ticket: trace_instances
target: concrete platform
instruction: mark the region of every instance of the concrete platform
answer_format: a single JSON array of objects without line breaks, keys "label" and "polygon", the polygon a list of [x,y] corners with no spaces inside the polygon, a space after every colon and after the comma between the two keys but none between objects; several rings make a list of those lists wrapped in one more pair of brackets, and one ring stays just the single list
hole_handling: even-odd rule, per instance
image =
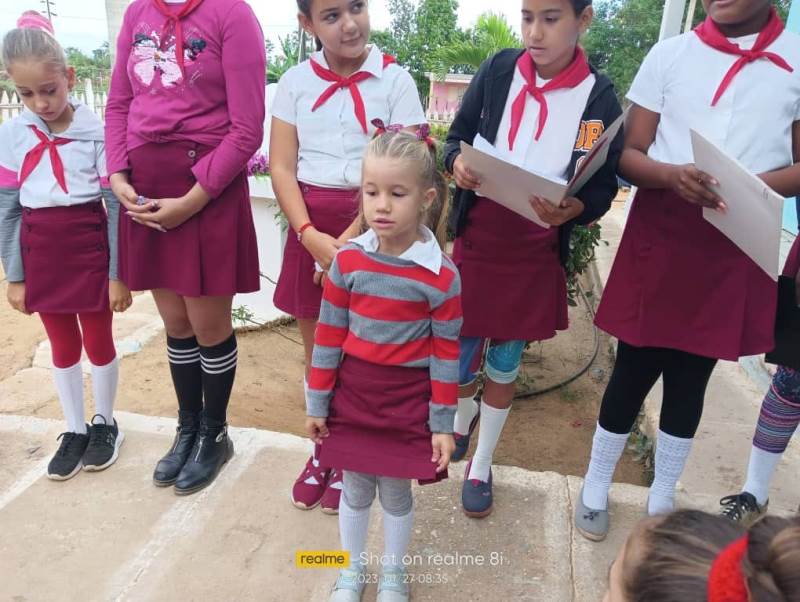
[{"label": "concrete platform", "polygon": [[[49,481],[44,475],[45,466],[56,445],[60,422],[0,414],[0,438],[3,442],[0,460],[0,599],[19,601],[188,601],[325,600],[336,572],[331,569],[300,569],[295,566],[296,550],[339,550],[338,520],[317,510],[303,512],[290,505],[288,487],[308,453],[308,442],[297,437],[251,429],[230,429],[237,453],[212,487],[186,499],[151,484],[151,468],[172,441],[173,420],[118,413],[126,437],[117,464],[102,473],[81,473],[68,482]],[[597,602],[603,595],[607,567],[630,528],[642,516],[647,490],[630,486],[615,486],[612,495],[614,529],[608,542],[593,545],[571,531],[572,501],[580,487],[580,479],[507,467],[495,468],[495,512],[485,520],[468,519],[461,511],[459,502],[464,463],[454,465],[450,479],[442,483],[415,488],[416,518],[409,558],[413,600],[508,600]],[[368,548],[373,556],[369,569],[376,576],[383,540],[381,513],[377,502],[373,509]],[[375,586],[370,584],[363,600],[374,600]]]}]

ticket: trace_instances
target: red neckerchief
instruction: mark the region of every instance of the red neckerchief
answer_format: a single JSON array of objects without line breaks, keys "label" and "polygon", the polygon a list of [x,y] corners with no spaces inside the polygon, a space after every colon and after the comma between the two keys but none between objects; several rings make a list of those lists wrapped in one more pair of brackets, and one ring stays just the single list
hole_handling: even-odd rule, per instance
[{"label": "red neckerchief", "polygon": [[161,50],[166,50],[166,41],[171,33],[174,33],[175,43],[175,56],[181,73],[185,78],[184,53],[184,44],[181,20],[187,16],[192,12],[201,4],[203,0],[188,0],[177,13],[173,13],[169,5],[163,0],[153,0],[155,6],[167,19],[162,29],[160,44]]},{"label": "red neckerchief", "polygon": [[[317,100],[312,108],[312,112],[315,111],[332,97],[334,93],[340,89],[349,88],[354,105],[355,115],[365,134],[368,133],[366,117],[366,111],[363,99],[358,88],[358,84],[374,76],[370,72],[359,71],[347,77],[343,77],[322,66],[312,58],[310,60],[311,66],[316,75],[325,81],[332,82],[331,86],[327,88]],[[395,58],[389,55],[383,55],[383,69],[396,62]]]},{"label": "red neckerchief", "polygon": [[540,104],[539,123],[534,140],[539,140],[548,116],[548,108],[545,93],[564,88],[574,88],[583,82],[591,73],[585,53],[580,47],[576,47],[575,57],[570,65],[541,88],[536,86],[536,66],[530,53],[526,51],[518,58],[517,65],[526,82],[526,86],[521,90],[511,107],[511,125],[508,138],[509,149],[512,150],[522,120],[528,93]]},{"label": "red neckerchief", "polygon": [[720,552],[715,559],[709,572],[707,596],[709,602],[748,602],[748,594],[747,585],[742,570],[742,561],[747,552],[749,537],[745,536],[733,542]]},{"label": "red neckerchief", "polygon": [[49,150],[49,154],[52,167],[53,173],[59,185],[64,192],[68,194],[68,190],[65,177],[64,166],[59,154],[57,147],[72,142],[70,139],[56,137],[51,140],[33,124],[28,126],[34,133],[40,142],[27,153],[23,161],[19,179],[20,187],[40,162],[45,150]]},{"label": "red neckerchief", "polygon": [[736,55],[740,57],[732,66],[723,79],[716,92],[711,104],[714,107],[738,73],[749,63],[762,59],[767,59],[779,67],[789,72],[793,72],[793,68],[778,54],[765,51],[780,36],[784,29],[784,25],[781,21],[774,7],[772,6],[769,19],[766,25],[759,34],[754,45],[751,50],[744,50],[727,39],[713,20],[708,16],[704,22],[694,29],[695,33],[702,42],[715,49],[728,54]]}]

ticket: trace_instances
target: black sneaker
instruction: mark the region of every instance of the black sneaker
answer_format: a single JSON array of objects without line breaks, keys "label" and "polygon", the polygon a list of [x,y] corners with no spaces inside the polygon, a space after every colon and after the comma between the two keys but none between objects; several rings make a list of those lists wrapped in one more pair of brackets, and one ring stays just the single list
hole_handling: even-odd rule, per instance
[{"label": "black sneaker", "polygon": [[60,446],[51,460],[48,466],[47,475],[49,479],[61,481],[70,479],[74,476],[81,470],[83,457],[89,441],[89,435],[71,432],[65,432],[60,434],[57,440],[61,440]]},{"label": "black sneaker", "polygon": [[742,492],[742,493],[725,497],[720,500],[722,507],[720,514],[723,516],[748,528],[766,514],[769,502],[768,501],[762,506],[758,504],[756,498],[748,492]]},{"label": "black sneaker", "polygon": [[92,423],[89,428],[89,441],[83,457],[83,469],[87,471],[101,471],[113,464],[117,459],[120,446],[124,440],[124,435],[119,429],[115,418],[112,425],[108,425],[102,415],[96,414],[92,419]]}]

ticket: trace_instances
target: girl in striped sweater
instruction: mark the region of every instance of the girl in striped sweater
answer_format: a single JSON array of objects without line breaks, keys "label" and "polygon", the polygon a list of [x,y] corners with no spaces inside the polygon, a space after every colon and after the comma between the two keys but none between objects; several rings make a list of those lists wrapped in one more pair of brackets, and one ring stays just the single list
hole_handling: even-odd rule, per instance
[{"label": "girl in striped sweater", "polygon": [[426,215],[437,213],[439,223],[444,224],[447,187],[436,168],[435,147],[425,126],[416,134],[389,127],[390,131],[377,136],[367,148],[362,175],[362,210],[368,230],[337,251],[325,283],[310,372],[306,427],[311,438],[321,446],[320,465],[340,467],[344,472],[339,517],[342,548],[350,552],[351,565],[339,573],[330,601],[359,601],[366,581],[364,555],[370,509],[377,487],[384,513],[385,547],[378,599],[383,602],[408,600],[408,588],[402,561],[408,547],[413,521],[412,479],[431,483],[444,477],[455,444],[452,436],[458,385],[458,338],[461,326],[460,279],[454,264],[444,255],[432,231],[425,226]]}]

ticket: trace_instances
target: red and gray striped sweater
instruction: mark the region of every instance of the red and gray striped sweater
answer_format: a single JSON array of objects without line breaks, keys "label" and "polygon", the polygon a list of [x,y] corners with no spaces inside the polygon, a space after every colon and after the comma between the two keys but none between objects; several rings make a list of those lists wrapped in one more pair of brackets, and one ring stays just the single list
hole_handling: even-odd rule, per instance
[{"label": "red and gray striped sweater", "polygon": [[307,412],[309,416],[327,417],[340,364],[344,354],[382,365],[430,368],[431,390],[429,425],[432,432],[451,433],[457,404],[459,344],[458,340],[462,321],[459,274],[451,260],[445,256],[438,274],[409,260],[366,251],[358,245],[348,244],[338,252],[332,264],[325,284],[308,385]]}]

